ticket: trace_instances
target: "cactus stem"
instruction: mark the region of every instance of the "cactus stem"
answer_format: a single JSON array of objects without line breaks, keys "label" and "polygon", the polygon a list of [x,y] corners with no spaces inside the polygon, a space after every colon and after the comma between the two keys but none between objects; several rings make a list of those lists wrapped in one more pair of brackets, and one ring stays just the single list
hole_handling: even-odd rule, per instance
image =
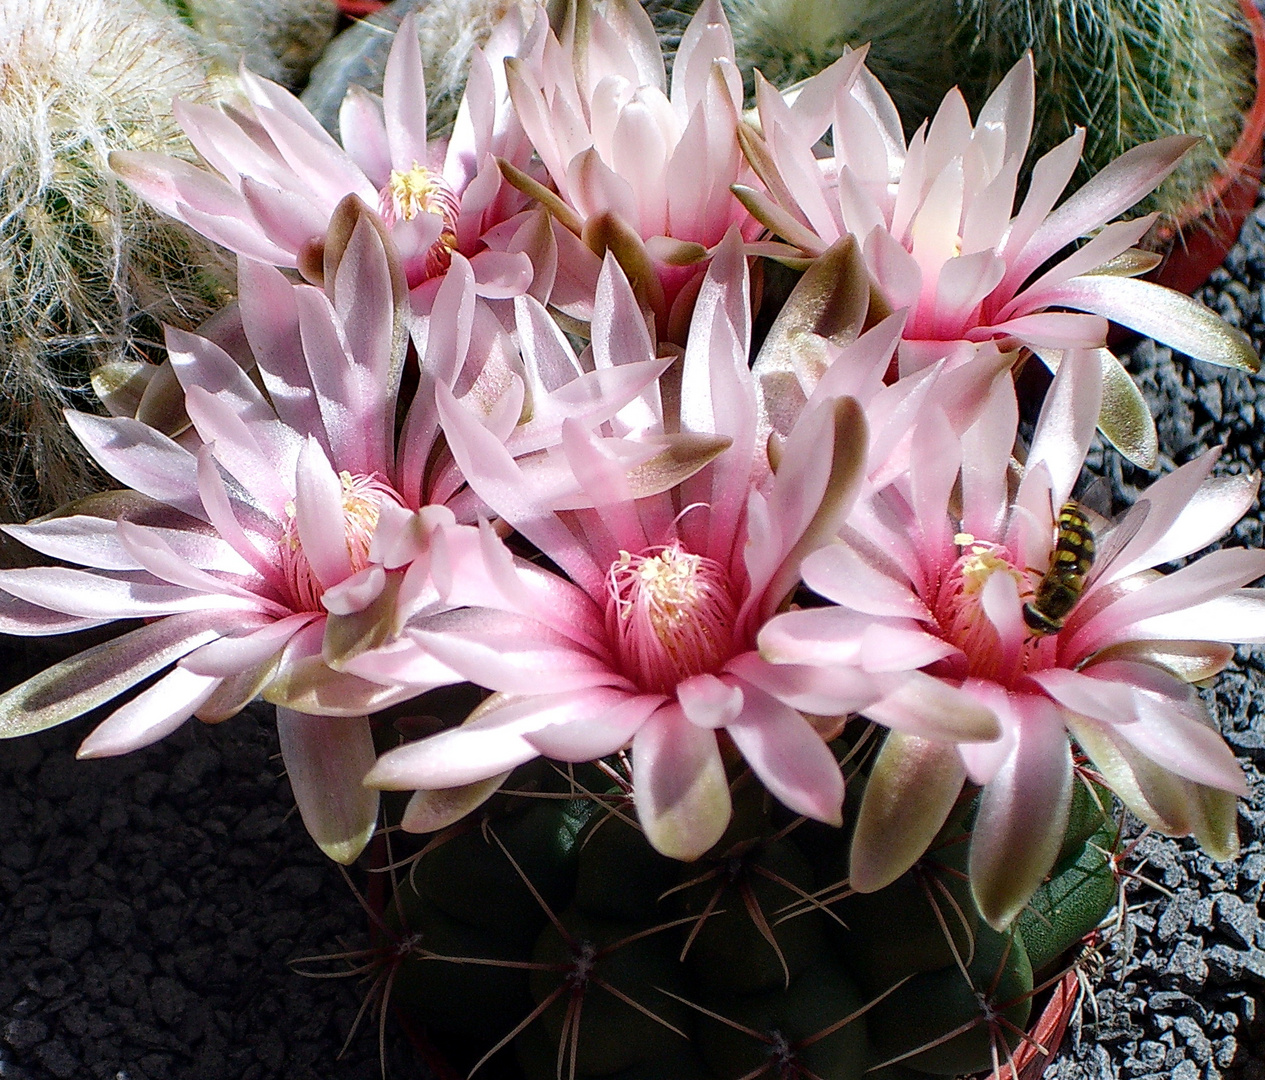
[{"label": "cactus stem", "polygon": [[[475,1064],[467,1075],[468,1079],[474,1076],[485,1063],[511,1042],[547,1010],[568,988],[565,981],[553,992],[548,995],[517,1024],[487,1051]],[[567,1029],[564,1021],[564,1040]],[[559,1066],[559,1075],[561,1071],[561,1060]],[[574,1073],[574,1064],[571,1071]]]},{"label": "cactus stem", "polygon": [[859,1019],[889,994],[895,991],[913,976],[905,976],[883,992],[864,1004],[861,1008],[857,1009],[824,1028],[801,1040],[798,1045],[802,1050],[832,1035],[853,1021]]},{"label": "cactus stem", "polygon": [[820,1030],[800,1040],[791,1041],[781,1032],[776,1030],[765,1032],[753,1029],[719,1013],[666,990],[661,992],[696,1011],[734,1030],[766,1045],[769,1060],[757,1069],[743,1076],[739,1080],[756,1080],[776,1066],[778,1080],[821,1080],[797,1059],[800,1052],[835,1033],[862,1015],[909,979],[907,975],[860,1008]]},{"label": "cactus stem", "polygon": [[[338,866],[342,876],[359,904],[376,926],[388,939],[385,944],[364,949],[297,958],[289,962],[291,969],[302,977],[323,979],[362,976],[371,982],[361,1001],[338,1056],[345,1054],[366,1015],[377,1018],[380,1069],[384,1080],[386,1076],[386,1021],[392,988],[401,964],[409,957],[424,955],[420,933],[406,931],[400,934],[394,933],[351,880],[344,866]],[[295,965],[340,960],[351,965],[347,971],[319,972],[303,970]],[[388,848],[388,861],[394,879],[394,868],[389,855],[389,839],[383,831]]]},{"label": "cactus stem", "polygon": [[[999,1046],[1012,1070],[1011,1076],[1017,1076],[1010,1048],[1002,1033],[1008,1033],[1019,1040],[1040,1049],[1039,1045],[1021,1028],[1012,1022],[1004,1013],[1009,1010],[1031,999],[1038,990],[1034,988],[1005,1001],[996,1000],[996,992],[1004,973],[1014,939],[1011,933],[993,971],[986,989],[978,987],[967,972],[962,971],[979,1005],[980,1014],[927,1042],[872,1066],[871,1069],[882,1069],[908,1060],[951,1041],[983,1025],[987,1028],[993,1062],[993,1076],[999,1075]],[[868,1003],[866,1008],[870,1008],[896,987],[892,987],[883,995]]]},{"label": "cactus stem", "polygon": [[595,969],[601,959],[613,952],[647,936],[680,926],[690,921],[688,917],[642,929],[603,946],[571,933],[538,890],[485,816],[481,825],[482,834],[495,843],[540,907],[568,949],[569,957],[559,965],[535,962],[440,956],[426,951],[425,956],[456,963],[469,963],[532,971],[555,971],[563,975],[558,984],[517,1024],[486,1052],[470,1070],[470,1078],[496,1053],[511,1042],[565,994],[569,995],[561,1027],[557,1063],[557,1075],[561,1080],[564,1063],[568,1064],[568,1076],[574,1080],[577,1068],[580,1025],[583,1003],[591,987],[598,987],[683,1039],[688,1037],[672,1024],[598,975]]}]

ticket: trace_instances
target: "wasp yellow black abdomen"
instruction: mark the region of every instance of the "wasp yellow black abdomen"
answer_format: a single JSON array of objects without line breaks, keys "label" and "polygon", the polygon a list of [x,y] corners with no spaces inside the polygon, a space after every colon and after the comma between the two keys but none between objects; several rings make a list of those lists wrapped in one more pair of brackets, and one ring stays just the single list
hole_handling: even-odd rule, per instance
[{"label": "wasp yellow black abdomen", "polygon": [[1080,598],[1095,556],[1095,542],[1092,526],[1084,510],[1073,500],[1064,504],[1059,513],[1057,538],[1050,566],[1037,586],[1032,600],[1023,606],[1023,617],[1026,625],[1037,636],[1057,633]]}]

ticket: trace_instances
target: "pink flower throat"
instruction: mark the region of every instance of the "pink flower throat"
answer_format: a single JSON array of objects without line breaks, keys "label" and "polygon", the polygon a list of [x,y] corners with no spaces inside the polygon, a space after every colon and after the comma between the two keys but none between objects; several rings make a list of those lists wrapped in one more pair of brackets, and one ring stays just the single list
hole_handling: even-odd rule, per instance
[{"label": "pink flower throat", "polygon": [[712,560],[683,550],[678,541],[634,555],[623,550],[608,572],[607,627],[625,674],[646,691],[673,694],[677,683],[696,675],[716,672],[734,653],[734,631],[737,609],[721,567]]},{"label": "pink flower throat", "polygon": [[1035,666],[1045,667],[1041,655],[1054,648],[1054,635],[1040,640],[1027,633],[1017,647],[1004,645],[997,628],[984,610],[982,601],[985,584],[994,573],[1008,574],[1014,579],[1021,595],[1031,596],[1032,584],[1028,573],[1016,567],[1008,550],[1001,545],[976,539],[968,534],[959,534],[954,538],[961,551],[960,557],[942,574],[928,605],[935,616],[940,636],[965,654],[968,675],[1009,685]]},{"label": "pink flower throat", "polygon": [[[381,501],[387,499],[403,505],[398,495],[387,485],[375,477],[343,471],[339,473],[342,495],[344,534],[352,575],[369,566],[369,550],[378,520]],[[282,571],[290,590],[292,606],[297,611],[324,611],[320,601],[325,590],[315,576],[300,541],[294,502],[286,503],[287,517],[278,546]]]},{"label": "pink flower throat", "polygon": [[451,263],[452,250],[457,246],[456,228],[460,213],[460,200],[442,176],[415,161],[409,170],[392,170],[387,183],[379,193],[379,213],[389,228],[400,222],[411,222],[421,213],[433,214],[441,218],[442,228],[440,236],[423,255],[420,261],[411,258],[408,275],[410,287],[445,272]]}]

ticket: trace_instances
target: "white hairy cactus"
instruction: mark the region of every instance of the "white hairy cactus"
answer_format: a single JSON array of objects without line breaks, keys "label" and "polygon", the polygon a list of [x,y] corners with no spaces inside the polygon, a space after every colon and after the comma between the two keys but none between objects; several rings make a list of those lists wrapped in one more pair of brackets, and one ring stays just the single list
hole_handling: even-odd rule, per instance
[{"label": "white hairy cactus", "polygon": [[176,20],[149,13],[134,0],[0,0],[0,517],[15,521],[91,491],[99,481],[61,416],[63,407],[92,408],[89,372],[99,364],[126,356],[141,357],[160,340],[159,322],[194,326],[224,301],[225,255],[178,224],[143,206],[109,171],[105,159],[111,149],[154,150],[194,157],[170,114],[172,96],[209,100],[208,63]]}]

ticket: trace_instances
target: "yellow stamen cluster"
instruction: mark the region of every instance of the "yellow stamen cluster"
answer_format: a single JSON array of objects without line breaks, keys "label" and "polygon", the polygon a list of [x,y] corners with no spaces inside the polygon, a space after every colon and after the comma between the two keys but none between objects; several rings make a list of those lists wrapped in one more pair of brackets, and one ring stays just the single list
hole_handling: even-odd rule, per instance
[{"label": "yellow stamen cluster", "polygon": [[392,170],[388,178],[387,188],[395,215],[400,220],[411,221],[421,212],[443,215],[447,209],[444,188],[441,181],[428,169],[415,163],[408,171]]},{"label": "yellow stamen cluster", "polygon": [[[342,499],[344,537],[352,575],[369,566],[369,551],[379,518],[381,501],[384,497],[398,501],[398,496],[379,480],[363,475],[356,475],[344,470],[339,473]],[[280,543],[281,562],[292,594],[292,600],[297,610],[319,610],[323,589],[315,577],[301,544],[296,520],[297,510],[294,501],[288,501],[284,507],[287,517]]]},{"label": "yellow stamen cluster", "polygon": [[710,559],[686,551],[675,543],[638,556],[622,550],[608,572],[612,603],[608,620],[629,675],[647,688],[668,692],[682,679],[718,669],[731,647],[736,610],[719,566]]}]

